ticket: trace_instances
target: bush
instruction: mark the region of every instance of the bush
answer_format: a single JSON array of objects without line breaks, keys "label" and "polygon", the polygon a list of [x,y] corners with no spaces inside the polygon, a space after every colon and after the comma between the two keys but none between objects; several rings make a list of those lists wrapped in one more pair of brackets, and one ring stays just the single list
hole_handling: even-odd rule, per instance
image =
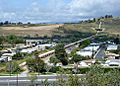
[{"label": "bush", "polygon": [[42,60],[39,58],[33,59],[35,58],[30,58],[26,60],[26,64],[28,65],[28,69],[31,71],[36,72],[40,72],[41,73],[46,72],[45,65],[46,67],[46,65],[43,60]]},{"label": "bush", "polygon": [[22,71],[18,64],[18,62],[17,64],[14,60],[13,62],[10,62],[6,64],[6,72],[15,73],[21,72]]},{"label": "bush", "polygon": [[[90,68],[88,67],[84,68],[78,68],[78,74],[85,74],[89,72],[90,70]],[[120,68],[101,68],[102,71],[104,71],[104,73],[107,73],[111,71],[116,70],[120,71]],[[68,70],[73,72],[74,74],[73,69],[74,68],[64,68],[64,71],[67,71]]]},{"label": "bush", "polygon": [[53,66],[50,70],[49,72],[56,73],[58,72],[56,71],[59,71],[61,67],[59,66]]},{"label": "bush", "polygon": [[19,60],[23,59],[26,55],[25,53],[19,53],[15,54],[12,58],[14,60]]}]

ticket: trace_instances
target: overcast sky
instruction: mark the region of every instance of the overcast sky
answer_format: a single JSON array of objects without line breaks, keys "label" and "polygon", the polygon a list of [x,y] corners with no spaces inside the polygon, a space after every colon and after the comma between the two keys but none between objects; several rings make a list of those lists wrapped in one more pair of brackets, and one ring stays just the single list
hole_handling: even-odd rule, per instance
[{"label": "overcast sky", "polygon": [[28,22],[28,21],[33,22],[56,22],[73,21],[77,21],[91,18],[96,17],[102,16],[106,14],[111,14],[115,16],[119,16],[120,14],[120,0],[0,0],[0,21],[5,21],[7,20],[15,22],[15,21]]}]

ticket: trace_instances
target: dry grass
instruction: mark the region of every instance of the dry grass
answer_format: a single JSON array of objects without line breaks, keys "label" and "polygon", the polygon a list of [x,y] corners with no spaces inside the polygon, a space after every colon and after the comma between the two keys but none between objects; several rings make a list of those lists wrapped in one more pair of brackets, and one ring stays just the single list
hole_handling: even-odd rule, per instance
[{"label": "dry grass", "polygon": [[113,19],[109,18],[111,19],[104,19],[103,22],[102,28],[105,28],[105,32],[110,33],[108,34],[112,34],[119,35],[120,33],[120,18],[111,18]]},{"label": "dry grass", "polygon": [[86,32],[84,33],[89,32],[93,32],[95,31],[91,28],[95,28],[96,26],[96,24],[92,23],[88,23],[84,24],[73,24],[69,25],[69,24],[64,26],[66,30],[74,30],[82,32]]},{"label": "dry grass", "polygon": [[112,34],[119,35],[120,33],[120,25],[103,25],[104,29],[105,27],[105,32],[110,33],[108,34]]},{"label": "dry grass", "polygon": [[[5,35],[14,34],[20,36],[29,36],[27,35],[34,36],[43,36],[47,35],[48,36],[57,35],[55,34],[60,35],[65,35],[69,32],[72,31],[74,31],[72,32],[77,31],[85,33],[92,33],[90,32],[94,33],[95,32],[93,28],[98,28],[98,24],[100,23],[97,22],[95,23],[91,23],[75,24],[64,24],[66,25],[60,24],[49,25],[39,26],[40,25],[36,26],[31,26],[27,27],[23,26],[25,27],[20,26],[6,27],[0,27],[0,33],[1,35]],[[105,19],[101,20],[105,23],[102,26],[102,28],[105,28],[105,32],[106,32],[110,34],[120,34],[120,18],[115,18],[111,19]],[[59,27],[62,26],[62,28],[57,29],[55,29]]]},{"label": "dry grass", "polygon": [[45,36],[43,35],[51,36],[52,35],[52,31],[53,33],[56,29],[57,28],[60,26],[64,25],[62,24],[58,24],[54,25],[50,25],[44,26],[39,26],[25,27],[16,27],[18,26],[14,27],[0,27],[0,33],[1,35],[5,35],[14,34],[20,36],[28,36],[26,35],[35,36]]},{"label": "dry grass", "polygon": [[[64,24],[66,25],[60,24],[57,24],[53,25],[40,26],[36,26],[24,27],[18,26],[14,27],[16,26],[12,27],[0,27],[0,34],[3,35],[7,35],[14,34],[18,36],[28,36],[28,35],[36,37],[34,36],[43,36],[48,35],[46,36],[59,35],[64,35],[68,34],[69,31],[75,31],[88,33],[90,32],[94,32],[91,28],[95,25],[91,24]],[[59,28],[59,29],[57,28],[62,26],[64,28]]]}]

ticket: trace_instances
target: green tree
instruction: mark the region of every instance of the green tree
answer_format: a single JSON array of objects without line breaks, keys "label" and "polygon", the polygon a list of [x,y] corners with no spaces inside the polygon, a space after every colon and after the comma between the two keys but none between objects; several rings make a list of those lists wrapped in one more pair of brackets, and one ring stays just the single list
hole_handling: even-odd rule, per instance
[{"label": "green tree", "polygon": [[55,64],[53,65],[56,66],[56,64],[60,61],[55,57],[50,57],[50,63],[51,63]]},{"label": "green tree", "polygon": [[46,63],[45,65],[44,61],[39,58],[34,58],[36,59],[32,58],[30,58],[26,60],[26,62],[28,66],[28,68],[30,71],[39,72],[41,73],[47,71],[45,69]]},{"label": "green tree", "polygon": [[115,42],[113,43],[119,44],[120,42],[119,38],[115,38],[113,41]]},{"label": "green tree", "polygon": [[17,37],[14,35],[11,35],[7,36],[7,38],[8,43],[9,43],[13,46],[11,47],[15,47],[15,45]]},{"label": "green tree", "polygon": [[67,84],[67,86],[81,86],[81,82],[79,77],[76,75],[70,74],[68,77],[68,81],[66,82]]},{"label": "green tree", "polygon": [[101,66],[97,65],[93,66],[89,69],[91,70],[86,74],[86,86],[102,86],[100,84],[102,83],[101,78],[102,78],[102,74],[104,74],[104,70],[102,70]]},{"label": "green tree", "polygon": [[6,36],[8,37],[6,38],[8,43],[9,43],[13,46],[11,47],[15,47],[15,44],[22,43],[24,43],[24,41],[22,37],[18,37],[14,35],[8,35],[10,36]]},{"label": "green tree", "polygon": [[21,52],[17,53],[11,58],[14,60],[19,60],[24,58],[25,54],[26,53],[19,53]]},{"label": "green tree", "polygon": [[83,57],[79,55],[75,54],[75,56],[74,54],[72,59],[75,63],[79,63],[78,62],[83,60],[84,57]]},{"label": "green tree", "polygon": [[54,66],[50,68],[52,69],[48,70],[53,73],[56,73],[61,70],[59,69],[62,67],[58,66]]},{"label": "green tree", "polygon": [[[85,77],[79,77],[78,75],[72,74],[67,75],[63,72],[60,73],[62,74],[58,75],[57,79],[53,84],[53,86],[120,86],[120,71],[118,67],[118,69],[114,69],[114,68],[108,71],[105,71],[105,68],[101,67],[103,66],[97,65],[93,65],[89,68],[91,69],[86,73],[87,74],[83,76]],[[46,82],[47,83],[48,83],[47,79]],[[66,80],[64,79],[67,78]]]},{"label": "green tree", "polygon": [[[69,75],[61,74],[57,76],[57,80],[53,83],[53,86],[82,86],[86,86],[82,84],[84,83],[81,83],[81,78],[80,80],[79,76],[71,74]],[[65,80],[65,76],[67,79],[68,80]],[[64,78],[63,79],[63,77],[64,77]]]},{"label": "green tree", "polygon": [[49,86],[48,79],[45,79],[44,82],[44,86]]},{"label": "green tree", "polygon": [[75,56],[74,54],[72,59],[76,64],[75,69],[76,67],[75,71],[78,72],[78,67],[79,61],[82,61],[83,59],[83,57],[79,55],[75,54]]},{"label": "green tree", "polygon": [[63,65],[67,65],[68,63],[67,56],[64,46],[64,44],[58,44],[55,48],[55,55],[57,59],[61,61]]},{"label": "green tree", "polygon": [[2,44],[3,40],[3,39],[0,35],[0,46]]},{"label": "green tree", "polygon": [[6,72],[15,73],[17,73],[21,71],[21,69],[18,64],[14,61],[10,62],[9,61],[6,65]]},{"label": "green tree", "polygon": [[83,48],[89,45],[91,42],[90,40],[86,40],[82,42],[79,47],[82,48]]},{"label": "green tree", "polygon": [[5,41],[5,37],[1,36],[0,37],[0,47],[3,48],[3,44]]},{"label": "green tree", "polygon": [[92,66],[90,69],[90,70],[86,75],[86,83],[85,81],[86,86],[119,86],[120,84],[120,71],[115,69],[113,69],[107,72],[105,72],[105,69],[98,65],[94,65],[96,66]]},{"label": "green tree", "polygon": [[119,86],[120,84],[120,71],[115,69],[113,69],[107,72],[108,73],[101,74],[101,77],[100,75],[101,78],[98,78],[102,81],[101,82],[99,86]]},{"label": "green tree", "polygon": [[96,18],[93,18],[93,22],[96,22]]}]

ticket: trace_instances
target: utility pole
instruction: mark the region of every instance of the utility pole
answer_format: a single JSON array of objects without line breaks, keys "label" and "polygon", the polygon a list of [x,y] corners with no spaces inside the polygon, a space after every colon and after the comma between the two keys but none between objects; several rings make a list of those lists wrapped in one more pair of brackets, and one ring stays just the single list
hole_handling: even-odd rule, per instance
[{"label": "utility pole", "polygon": [[8,80],[8,86],[9,86],[9,78]]},{"label": "utility pole", "polygon": [[12,70],[13,66],[12,67],[12,62],[10,60],[8,67],[10,73],[9,77],[10,75],[10,78],[8,78],[8,86],[10,85],[9,80],[11,77]]},{"label": "utility pole", "polygon": [[18,86],[18,70],[17,73],[17,79],[16,86]]}]

